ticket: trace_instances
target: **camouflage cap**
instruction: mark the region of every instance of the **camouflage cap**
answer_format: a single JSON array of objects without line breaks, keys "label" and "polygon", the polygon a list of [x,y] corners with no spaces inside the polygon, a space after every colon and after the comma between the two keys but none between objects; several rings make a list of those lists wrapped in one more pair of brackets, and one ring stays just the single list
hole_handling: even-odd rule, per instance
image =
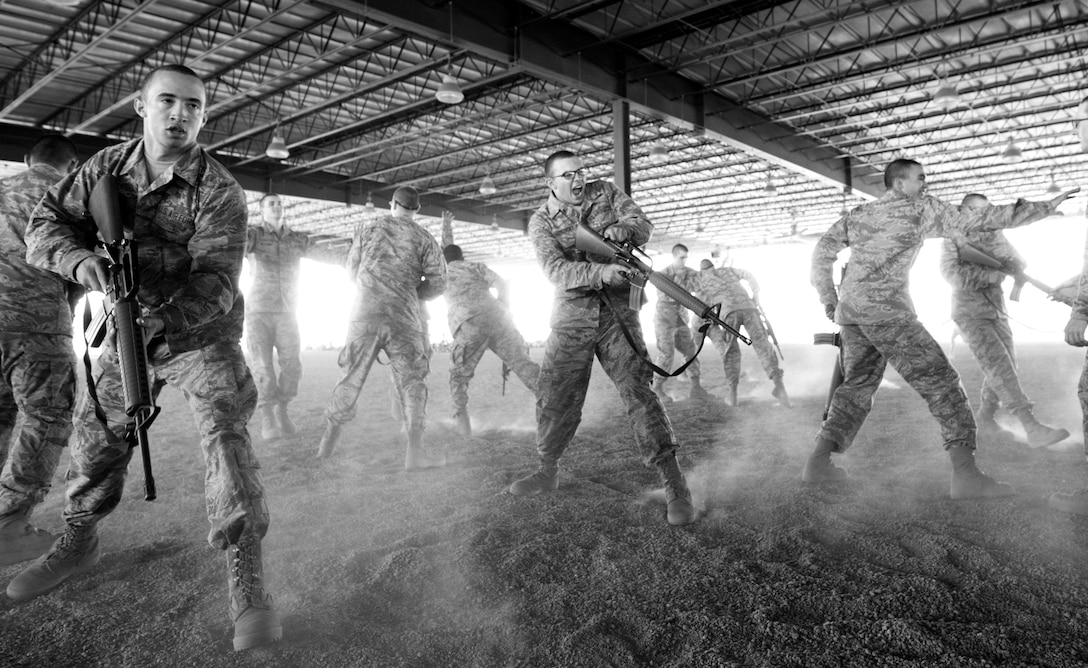
[{"label": "camouflage cap", "polygon": [[392,198],[394,202],[406,209],[412,210],[416,210],[420,208],[420,200],[418,191],[414,188],[410,186],[401,186],[395,190]]}]

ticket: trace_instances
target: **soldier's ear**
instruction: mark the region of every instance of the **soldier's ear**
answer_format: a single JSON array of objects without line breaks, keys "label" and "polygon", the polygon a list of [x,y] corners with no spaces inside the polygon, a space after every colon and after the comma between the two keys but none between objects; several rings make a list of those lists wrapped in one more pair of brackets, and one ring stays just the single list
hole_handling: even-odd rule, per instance
[{"label": "soldier's ear", "polygon": [[142,95],[138,95],[133,101],[133,105],[136,112],[141,118],[145,117],[145,104]]}]

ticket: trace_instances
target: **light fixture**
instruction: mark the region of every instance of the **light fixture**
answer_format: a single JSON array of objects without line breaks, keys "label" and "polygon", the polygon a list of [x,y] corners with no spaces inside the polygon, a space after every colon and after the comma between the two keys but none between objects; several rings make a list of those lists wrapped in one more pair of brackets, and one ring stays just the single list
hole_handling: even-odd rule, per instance
[{"label": "light fixture", "polygon": [[281,131],[277,128],[273,134],[272,140],[266,149],[265,153],[268,157],[281,160],[288,158],[290,154],[286,144],[285,139]]},{"label": "light fixture", "polygon": [[71,7],[78,6],[82,0],[47,0],[48,4],[65,7]]},{"label": "light fixture", "polygon": [[478,191],[481,195],[486,196],[494,195],[497,191],[496,185],[490,174],[486,174],[480,184]]},{"label": "light fixture", "polygon": [[445,104],[452,105],[457,104],[463,101],[464,95],[456,79],[449,73],[442,74],[442,82],[435,94],[436,98],[441,102]]},{"label": "light fixture", "polygon": [[491,225],[491,230],[494,232],[498,232],[500,228],[497,222],[497,214],[493,214],[493,217]]},{"label": "light fixture", "polygon": [[1005,150],[1002,152],[1001,157],[1004,162],[1012,164],[1021,162],[1023,159],[1022,151],[1015,145],[1014,141],[1010,139],[1009,143]]},{"label": "light fixture", "polygon": [[958,91],[954,85],[948,83],[944,83],[938,87],[932,98],[932,102],[942,108],[947,109],[955,106],[960,103],[961,97]]},{"label": "light fixture", "polygon": [[763,190],[764,193],[769,194],[777,194],[777,189],[773,182],[770,172],[768,171],[767,182]]},{"label": "light fixture", "polygon": [[1057,183],[1054,175],[1054,171],[1052,169],[1050,173],[1051,177],[1051,183],[1045,192],[1052,194],[1057,194],[1061,192],[1061,187]]},{"label": "light fixture", "polygon": [[700,222],[695,227],[695,232],[697,233],[701,233],[705,231],[705,229],[704,225]]},{"label": "light fixture", "polygon": [[367,214],[372,214],[375,210],[375,206],[370,192],[368,192],[366,202],[364,207]]},{"label": "light fixture", "polygon": [[669,151],[662,143],[656,143],[651,148],[649,154],[650,159],[653,163],[658,164],[665,162],[669,159]]}]

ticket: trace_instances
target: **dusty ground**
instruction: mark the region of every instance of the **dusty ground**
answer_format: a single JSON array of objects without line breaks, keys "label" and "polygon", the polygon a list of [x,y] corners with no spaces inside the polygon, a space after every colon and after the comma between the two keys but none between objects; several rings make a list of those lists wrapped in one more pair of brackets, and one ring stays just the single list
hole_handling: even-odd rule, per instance
[{"label": "dusty ground", "polygon": [[[525,500],[504,493],[508,484],[535,466],[531,397],[514,379],[501,397],[497,359],[485,357],[472,390],[476,438],[460,440],[447,431],[446,354],[436,354],[433,369],[430,441],[447,444],[451,464],[441,471],[404,473],[402,438],[388,414],[388,370],[377,368],[360,404],[372,412],[350,426],[335,464],[320,466],[311,457],[322,429],[321,411],[336,374],[335,351],[307,352],[302,395],[293,408],[301,430],[297,439],[258,443],[274,522],[265,546],[268,575],[286,628],[282,644],[234,654],[227,615],[224,557],[207,546],[200,460],[190,414],[176,391],[167,388],[152,436],[159,501],[143,502],[140,466],[134,460],[128,498],[101,527],[104,556],[96,569],[40,599],[16,606],[0,596],[0,666],[696,666],[1088,666],[1088,521],[1047,510],[1047,495],[1088,485],[1074,391],[1084,352],[1058,345],[1022,349],[1025,383],[1041,417],[1075,432],[1066,447],[1040,450],[1009,446],[980,451],[981,466],[1018,486],[1018,497],[990,502],[954,502],[947,499],[948,465],[923,402],[892,372],[854,449],[840,459],[852,476],[845,488],[804,488],[798,477],[822,409],[832,351],[828,348],[787,346],[785,366],[797,408],[779,409],[749,351],[741,408],[696,409],[679,400],[669,411],[683,443],[682,459],[706,512],[697,525],[668,527],[661,504],[646,493],[658,485],[656,474],[639,465],[617,396],[598,367],[583,426],[568,453],[558,495]],[[54,490],[35,516],[41,525],[59,531],[63,461]],[[962,345],[953,357],[974,400],[979,381],[977,368]],[[708,348],[703,357],[710,390],[721,385],[720,359]],[[3,583],[19,572],[15,566],[0,569]]]}]

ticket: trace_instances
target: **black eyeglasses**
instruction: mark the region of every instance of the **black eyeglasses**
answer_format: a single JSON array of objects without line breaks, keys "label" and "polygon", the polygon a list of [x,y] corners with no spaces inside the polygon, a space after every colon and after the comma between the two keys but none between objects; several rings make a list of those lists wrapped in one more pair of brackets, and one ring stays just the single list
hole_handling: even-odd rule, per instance
[{"label": "black eyeglasses", "polygon": [[573,181],[577,176],[581,176],[584,180],[586,173],[585,168],[581,168],[577,170],[568,171],[552,177],[553,178],[561,178],[569,181]]}]

